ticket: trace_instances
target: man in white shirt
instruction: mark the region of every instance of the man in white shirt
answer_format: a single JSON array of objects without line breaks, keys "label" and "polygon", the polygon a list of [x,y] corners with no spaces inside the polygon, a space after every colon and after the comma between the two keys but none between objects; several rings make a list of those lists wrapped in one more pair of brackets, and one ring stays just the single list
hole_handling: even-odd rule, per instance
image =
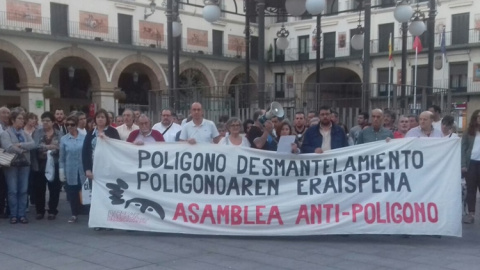
[{"label": "man in white shirt", "polygon": [[432,124],[434,128],[435,129],[440,130],[441,128],[441,120],[442,122],[441,113],[441,109],[440,107],[436,105],[433,105],[428,108],[428,109],[433,115],[433,120]]},{"label": "man in white shirt", "polygon": [[164,109],[161,114],[161,122],[158,123],[154,125],[152,129],[159,131],[163,136],[165,140],[165,142],[175,142],[176,135],[180,130],[181,132],[181,126],[174,122],[173,120],[172,111],[169,109]]},{"label": "man in white shirt", "polygon": [[423,111],[419,116],[419,126],[416,127],[409,130],[405,136],[406,138],[411,137],[415,137],[419,138],[422,137],[439,138],[443,137],[443,135],[441,129],[438,129],[433,126],[434,117],[432,112],[428,111]]},{"label": "man in white shirt", "polygon": [[217,143],[221,138],[215,124],[211,121],[203,118],[203,114],[202,105],[196,102],[191,105],[191,111],[192,121],[185,124],[182,128],[180,136],[180,141],[186,141],[191,144],[200,143]]},{"label": "man in white shirt", "polygon": [[87,132],[85,128],[86,126],[86,114],[82,112],[77,112],[76,115],[78,119],[77,129],[80,134],[85,135],[87,134]]},{"label": "man in white shirt", "polygon": [[125,109],[122,115],[124,120],[124,124],[116,128],[119,134],[121,140],[126,141],[131,132],[139,129],[139,125],[134,124],[134,112],[130,109],[126,108],[128,109]]}]

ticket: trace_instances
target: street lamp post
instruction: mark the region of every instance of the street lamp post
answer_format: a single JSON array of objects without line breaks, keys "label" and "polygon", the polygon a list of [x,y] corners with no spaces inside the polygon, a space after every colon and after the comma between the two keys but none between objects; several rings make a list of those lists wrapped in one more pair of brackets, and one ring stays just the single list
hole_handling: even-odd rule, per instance
[{"label": "street lamp post", "polygon": [[322,34],[321,27],[321,14],[317,15],[315,39],[316,39],[316,83],[318,88],[321,81],[321,72],[320,74],[321,64],[320,50],[321,40],[321,32]]},{"label": "street lamp post", "polygon": [[257,87],[259,95],[259,108],[265,108],[265,61],[264,49],[265,47],[265,0],[257,0],[258,26],[258,58],[258,87]]},{"label": "street lamp post", "polygon": [[174,46],[173,27],[173,0],[167,0],[167,7],[166,11],[167,23],[167,40],[168,62],[168,83],[169,101],[169,105],[171,108],[175,108],[175,103],[177,102],[175,99],[174,64],[174,51],[173,44]]},{"label": "street lamp post", "polygon": [[434,69],[434,48],[435,28],[436,6],[436,0],[429,0],[429,5],[430,9],[429,12],[429,16],[427,25],[428,45],[428,67],[427,84],[429,87],[433,87]]},{"label": "street lamp post", "polygon": [[365,31],[364,32],[364,48],[363,71],[363,83],[362,98],[362,102],[361,107],[362,111],[367,111],[367,98],[369,93],[370,85],[370,39],[371,17],[371,0],[363,0],[364,6],[365,20],[364,27]]},{"label": "street lamp post", "polygon": [[413,14],[413,9],[409,4],[409,0],[403,0],[398,2],[394,12],[394,16],[397,21],[401,24],[402,44],[401,65],[401,95],[404,99],[404,103],[403,107],[407,109],[408,103],[406,92],[407,60],[407,38],[408,24]]}]

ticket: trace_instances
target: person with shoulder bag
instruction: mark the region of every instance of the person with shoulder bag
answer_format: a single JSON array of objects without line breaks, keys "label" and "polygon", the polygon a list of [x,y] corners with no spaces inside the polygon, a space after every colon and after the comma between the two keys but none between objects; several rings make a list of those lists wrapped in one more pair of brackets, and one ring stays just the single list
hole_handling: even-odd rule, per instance
[{"label": "person with shoulder bag", "polygon": [[3,168],[6,180],[8,192],[8,201],[10,212],[10,223],[15,224],[19,222],[25,224],[29,222],[26,216],[26,210],[28,194],[28,181],[30,169],[30,152],[35,146],[35,144],[30,136],[23,131],[24,121],[24,113],[21,111],[11,111],[9,119],[10,125],[0,136],[0,141],[2,146],[7,152],[16,154],[9,167]]}]

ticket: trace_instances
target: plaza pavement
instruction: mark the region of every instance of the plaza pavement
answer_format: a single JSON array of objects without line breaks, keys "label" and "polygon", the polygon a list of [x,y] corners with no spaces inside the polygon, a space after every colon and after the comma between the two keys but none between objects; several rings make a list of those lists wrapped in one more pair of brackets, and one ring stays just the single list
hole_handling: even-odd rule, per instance
[{"label": "plaza pavement", "polygon": [[371,235],[336,236],[282,237],[250,237],[204,236],[120,231],[120,230],[97,232],[87,227],[87,216],[80,216],[77,224],[68,224],[69,208],[62,191],[60,205],[60,212],[55,221],[44,220],[34,220],[34,208],[30,207],[30,224],[9,224],[8,219],[0,219],[0,270],[15,269],[27,270],[66,269],[92,270],[103,269],[133,269],[138,270],[161,269],[203,269],[207,270],[224,269],[252,270],[257,269],[353,269],[358,270],[369,269],[480,269],[480,216],[475,217],[478,223],[473,225],[463,225],[463,238],[418,236],[411,237]]}]

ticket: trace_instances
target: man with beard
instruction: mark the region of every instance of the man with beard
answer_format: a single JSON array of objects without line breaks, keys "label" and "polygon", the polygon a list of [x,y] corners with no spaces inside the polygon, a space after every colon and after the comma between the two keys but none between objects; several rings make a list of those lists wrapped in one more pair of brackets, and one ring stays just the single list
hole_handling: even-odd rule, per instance
[{"label": "man with beard", "polygon": [[179,124],[175,123],[173,117],[172,110],[168,109],[164,109],[161,113],[161,122],[158,123],[154,125],[152,129],[159,131],[163,136],[165,140],[165,142],[175,142],[176,136],[176,135],[180,130],[181,132],[181,127]]},{"label": "man with beard", "polygon": [[65,117],[64,111],[60,109],[56,109],[54,117],[55,117],[55,122],[53,126],[54,129],[60,131],[62,135],[64,135],[68,132],[66,127],[64,123]]},{"label": "man with beard", "polygon": [[369,114],[366,112],[361,112],[357,117],[357,125],[351,128],[349,135],[352,140],[353,144],[357,144],[358,137],[361,131],[367,126],[369,118]]},{"label": "man with beard", "polygon": [[298,112],[295,114],[294,127],[293,134],[296,135],[298,140],[300,144],[300,146],[303,141],[303,136],[307,129],[307,126],[305,120],[305,114],[302,112]]},{"label": "man with beard", "polygon": [[339,148],[348,146],[348,142],[347,137],[343,128],[335,124],[331,120],[331,111],[330,107],[326,106],[321,106],[319,112],[320,124],[312,126],[305,132],[303,142],[301,148],[301,153],[315,153],[320,154],[326,151]]}]

